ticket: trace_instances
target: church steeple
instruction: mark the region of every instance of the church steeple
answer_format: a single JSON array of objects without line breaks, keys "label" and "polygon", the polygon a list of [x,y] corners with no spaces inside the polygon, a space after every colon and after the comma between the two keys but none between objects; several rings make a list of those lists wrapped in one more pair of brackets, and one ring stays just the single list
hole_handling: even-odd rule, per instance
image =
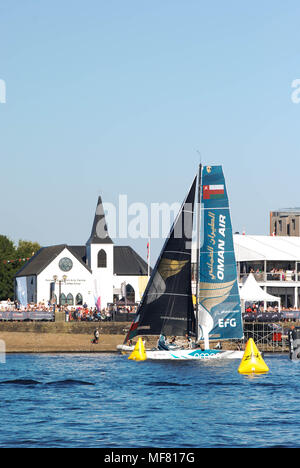
[{"label": "church steeple", "polygon": [[91,235],[88,241],[87,240],[87,245],[96,244],[113,244],[113,242],[109,236],[106,223],[104,211],[101,197],[99,196],[93,225]]}]

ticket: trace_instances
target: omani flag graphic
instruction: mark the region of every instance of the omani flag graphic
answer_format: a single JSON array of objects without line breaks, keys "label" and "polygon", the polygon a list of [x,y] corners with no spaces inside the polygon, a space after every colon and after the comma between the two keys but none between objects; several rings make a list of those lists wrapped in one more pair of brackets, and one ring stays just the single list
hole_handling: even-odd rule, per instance
[{"label": "omani flag graphic", "polygon": [[203,188],[203,198],[204,200],[217,199],[223,198],[224,194],[224,185],[204,185]]}]

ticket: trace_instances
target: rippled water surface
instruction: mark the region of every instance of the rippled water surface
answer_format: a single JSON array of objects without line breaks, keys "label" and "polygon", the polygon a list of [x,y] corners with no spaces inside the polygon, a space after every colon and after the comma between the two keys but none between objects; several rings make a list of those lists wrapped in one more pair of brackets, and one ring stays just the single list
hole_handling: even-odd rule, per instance
[{"label": "rippled water surface", "polygon": [[300,447],[300,363],[291,362],[286,355],[266,355],[265,360],[271,370],[268,374],[251,377],[241,375],[237,372],[239,361],[215,362],[130,362],[127,357],[109,354],[97,355],[79,355],[7,355],[6,364],[0,364],[0,447],[107,447],[111,448],[146,447],[168,448],[227,447]]}]

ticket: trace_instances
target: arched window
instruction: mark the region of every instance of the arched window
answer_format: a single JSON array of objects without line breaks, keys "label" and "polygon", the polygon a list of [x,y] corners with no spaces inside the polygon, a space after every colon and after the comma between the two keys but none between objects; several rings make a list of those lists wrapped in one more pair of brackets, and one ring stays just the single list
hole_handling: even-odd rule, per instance
[{"label": "arched window", "polygon": [[63,292],[60,296],[60,305],[66,305],[67,303],[67,299],[64,293]]},{"label": "arched window", "polygon": [[133,287],[129,284],[127,284],[126,287],[126,297],[128,302],[136,303],[135,302],[135,292]]},{"label": "arched window", "polygon": [[76,296],[76,305],[83,305],[83,297],[79,292]]},{"label": "arched window", "polygon": [[102,249],[101,249],[98,254],[98,268],[106,268],[107,266],[107,256],[106,252]]},{"label": "arched window", "polygon": [[69,306],[73,306],[74,304],[74,298],[72,294],[70,292],[67,297],[67,303]]}]

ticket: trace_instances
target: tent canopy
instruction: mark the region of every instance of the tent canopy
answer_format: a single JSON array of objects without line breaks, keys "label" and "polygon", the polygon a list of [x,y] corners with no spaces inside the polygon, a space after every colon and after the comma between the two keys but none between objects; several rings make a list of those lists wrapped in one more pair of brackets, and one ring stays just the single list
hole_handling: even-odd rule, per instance
[{"label": "tent canopy", "polygon": [[300,262],[300,237],[293,236],[262,236],[240,235],[234,235],[234,241],[236,260],[240,262],[245,261],[278,261],[293,262],[297,261]]},{"label": "tent canopy", "polygon": [[254,274],[250,273],[245,283],[240,290],[240,296],[242,300],[247,301],[255,301],[274,302],[278,302],[280,309],[280,297],[272,296],[274,295],[269,294],[260,287],[255,279]]}]

